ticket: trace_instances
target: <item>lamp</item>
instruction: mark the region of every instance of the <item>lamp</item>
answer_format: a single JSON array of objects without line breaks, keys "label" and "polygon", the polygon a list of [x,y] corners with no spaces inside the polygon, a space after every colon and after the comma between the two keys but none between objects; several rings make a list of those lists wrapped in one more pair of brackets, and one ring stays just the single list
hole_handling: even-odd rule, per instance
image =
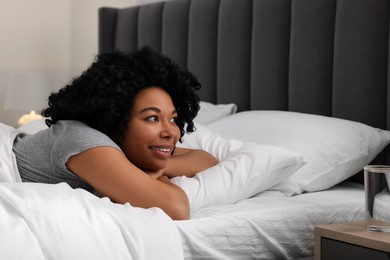
[{"label": "lamp", "polygon": [[42,116],[36,113],[35,110],[39,110],[44,108],[47,103],[47,99],[51,89],[50,84],[50,78],[48,74],[43,73],[25,72],[19,73],[11,73],[9,79],[5,100],[4,109],[9,110],[30,110],[30,114],[23,115],[18,121],[17,124],[18,127],[23,125],[29,122],[42,118]]}]

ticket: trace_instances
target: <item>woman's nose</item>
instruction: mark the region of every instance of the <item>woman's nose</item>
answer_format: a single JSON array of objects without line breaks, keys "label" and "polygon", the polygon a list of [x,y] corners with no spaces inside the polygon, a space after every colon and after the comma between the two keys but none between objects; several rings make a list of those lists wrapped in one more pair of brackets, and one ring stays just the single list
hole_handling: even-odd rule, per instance
[{"label": "woman's nose", "polygon": [[176,137],[177,133],[178,133],[178,129],[177,125],[172,123],[173,122],[167,122],[162,124],[161,135],[164,138],[171,138]]}]

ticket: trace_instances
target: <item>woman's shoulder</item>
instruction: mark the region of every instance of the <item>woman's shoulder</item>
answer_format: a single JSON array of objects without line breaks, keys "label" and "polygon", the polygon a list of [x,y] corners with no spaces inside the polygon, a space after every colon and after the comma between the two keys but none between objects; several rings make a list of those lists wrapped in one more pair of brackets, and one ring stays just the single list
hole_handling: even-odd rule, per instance
[{"label": "woman's shoulder", "polygon": [[89,126],[85,123],[80,121],[72,120],[61,120],[52,125],[49,129],[50,135],[59,141],[67,143],[78,144],[84,144],[88,146],[111,146],[119,149],[113,140],[103,133]]},{"label": "woman's shoulder", "polygon": [[89,126],[85,123],[80,121],[74,120],[61,120],[52,125],[49,129],[51,128],[51,130],[55,133],[65,133],[63,132],[72,133],[93,133],[100,134],[104,135],[104,134],[97,130]]}]

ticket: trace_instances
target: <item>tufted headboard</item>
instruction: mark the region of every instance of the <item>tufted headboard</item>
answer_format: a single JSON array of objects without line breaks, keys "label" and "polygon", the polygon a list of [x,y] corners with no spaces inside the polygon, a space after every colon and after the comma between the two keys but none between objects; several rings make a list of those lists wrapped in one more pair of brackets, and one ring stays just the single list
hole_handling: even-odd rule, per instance
[{"label": "tufted headboard", "polygon": [[236,103],[240,111],[247,110],[284,110],[317,114],[353,120],[384,129],[390,129],[389,74],[389,19],[390,1],[386,0],[174,0],[121,9],[103,8],[99,9],[99,53],[117,50],[128,52],[147,45],[157,51],[169,56],[182,66],[186,67],[196,75],[202,84],[200,94],[202,100],[217,103]]}]

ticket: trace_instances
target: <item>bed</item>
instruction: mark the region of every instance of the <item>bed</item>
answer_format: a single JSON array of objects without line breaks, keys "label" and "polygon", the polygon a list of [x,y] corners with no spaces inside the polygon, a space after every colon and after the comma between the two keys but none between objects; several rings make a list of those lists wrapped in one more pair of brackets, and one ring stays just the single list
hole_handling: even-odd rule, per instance
[{"label": "bed", "polygon": [[[55,185],[20,183],[10,149],[12,137],[22,132],[32,133],[43,127],[41,121],[20,129],[1,125],[0,192],[0,240],[4,249],[0,250],[0,259],[275,259],[299,259],[314,256],[314,227],[318,224],[365,220],[362,169],[367,164],[390,164],[387,146],[390,140],[388,90],[389,2],[384,0],[172,0],[120,9],[107,7],[99,9],[99,53],[117,51],[130,52],[145,46],[170,57],[177,63],[193,72],[201,83],[201,109],[196,120],[197,132],[184,137],[182,146],[205,149],[219,158],[221,163],[191,178],[177,177],[171,180],[183,188],[189,197],[191,208],[191,220],[173,221],[157,208],[141,209],[112,203],[106,198],[99,198],[82,190],[74,190],[64,183]],[[387,183],[383,179],[384,195],[388,196]]]}]

